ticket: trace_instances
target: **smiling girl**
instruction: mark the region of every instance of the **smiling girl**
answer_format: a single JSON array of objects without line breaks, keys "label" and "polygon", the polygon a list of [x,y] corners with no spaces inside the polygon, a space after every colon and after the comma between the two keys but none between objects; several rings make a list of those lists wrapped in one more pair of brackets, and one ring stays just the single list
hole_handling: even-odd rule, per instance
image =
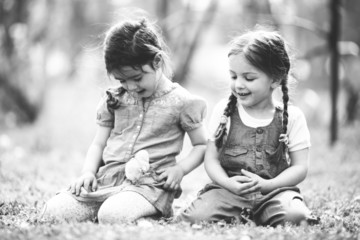
[{"label": "smiling girl", "polygon": [[[228,222],[234,221],[243,222],[253,221],[258,225],[269,225],[274,226],[288,222],[298,224],[302,221],[317,222],[306,205],[297,185],[304,180],[307,174],[309,158],[310,136],[305,118],[300,109],[289,104],[288,85],[290,66],[290,61],[284,40],[278,33],[258,30],[253,32],[249,32],[234,39],[231,43],[228,56],[231,93],[229,98],[220,102],[213,112],[212,122],[214,135],[212,140],[208,142],[205,158],[205,168],[213,183],[207,185],[200,193],[197,199],[185,210],[180,214],[179,219],[194,223],[205,221],[217,221],[224,220]],[[280,86],[282,91],[282,103],[274,100],[273,93]]]}]

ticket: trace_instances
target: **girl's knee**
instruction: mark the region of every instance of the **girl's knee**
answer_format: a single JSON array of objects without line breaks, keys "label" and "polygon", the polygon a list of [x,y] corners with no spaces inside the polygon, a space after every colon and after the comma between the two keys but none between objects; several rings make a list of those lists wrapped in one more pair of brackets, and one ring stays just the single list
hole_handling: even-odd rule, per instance
[{"label": "girl's knee", "polygon": [[41,214],[41,219],[53,219],[61,221],[83,221],[91,219],[95,216],[96,207],[89,204],[80,203],[70,195],[66,193],[61,193],[48,200],[45,204]]},{"label": "girl's knee", "polygon": [[184,210],[176,217],[176,221],[183,221],[191,223],[198,223],[204,221],[211,221],[211,215],[212,211],[201,207],[201,204],[195,204],[197,203],[196,201],[189,206],[189,207]]},{"label": "girl's knee", "polygon": [[303,200],[298,198],[294,198],[286,209],[286,212],[285,221],[288,222],[295,224],[299,224],[304,220],[310,215],[310,211],[305,204]]},{"label": "girl's knee", "polygon": [[64,194],[58,194],[60,195],[56,195],[47,201],[44,206],[42,211],[41,218],[46,219],[50,219],[48,218],[59,220],[67,220],[72,217],[66,215],[68,215],[66,209],[68,208],[64,205],[70,201],[67,198],[68,196]]},{"label": "girl's knee", "polygon": [[115,210],[112,204],[104,203],[100,208],[98,212],[98,219],[99,223],[103,224],[107,224],[124,223],[132,222],[136,220],[129,210],[125,209],[126,208],[119,209],[119,207],[115,208],[117,209]]},{"label": "girl's knee", "polygon": [[198,211],[193,211],[185,210],[179,214],[176,218],[176,221],[183,221],[191,223],[197,223],[203,221],[204,221],[208,218],[205,215]]},{"label": "girl's knee", "polygon": [[140,218],[153,215],[157,213],[156,208],[151,204],[143,197],[137,193],[131,192],[123,192],[116,195],[109,197],[101,206],[98,212],[98,217],[99,223],[113,224],[116,223],[126,222],[126,223],[135,221]]},{"label": "girl's knee", "polygon": [[293,209],[289,209],[284,216],[283,223],[289,223],[297,225],[301,223],[302,221],[306,219],[306,215],[305,212],[298,209],[291,208]]},{"label": "girl's knee", "polygon": [[300,224],[308,216],[310,212],[303,201],[298,198],[294,198],[289,202],[285,202],[278,200],[273,200],[268,203],[265,208],[261,209],[261,214],[256,218],[258,225],[268,225],[273,226],[282,225],[286,223],[290,223],[296,225]]}]

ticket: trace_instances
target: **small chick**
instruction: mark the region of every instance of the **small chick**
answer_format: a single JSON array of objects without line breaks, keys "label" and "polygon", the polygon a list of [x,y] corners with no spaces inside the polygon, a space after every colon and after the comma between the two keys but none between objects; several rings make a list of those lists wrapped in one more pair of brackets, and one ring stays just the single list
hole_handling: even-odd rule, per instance
[{"label": "small chick", "polygon": [[126,178],[130,180],[132,183],[136,183],[149,169],[150,168],[149,159],[149,155],[147,151],[145,150],[141,150],[135,154],[134,158],[131,159],[126,163],[125,168],[125,174]]}]

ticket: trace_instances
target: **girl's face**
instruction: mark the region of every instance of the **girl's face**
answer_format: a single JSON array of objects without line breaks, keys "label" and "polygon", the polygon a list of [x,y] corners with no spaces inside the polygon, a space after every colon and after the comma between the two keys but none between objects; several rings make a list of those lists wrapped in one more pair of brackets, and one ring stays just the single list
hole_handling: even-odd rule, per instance
[{"label": "girl's face", "polygon": [[245,57],[243,53],[235,55],[231,55],[229,58],[229,68],[231,79],[231,87],[232,91],[237,98],[239,103],[245,108],[252,109],[257,109],[261,110],[267,107],[272,104],[272,92],[279,84],[263,72],[256,68],[251,65]]},{"label": "girl's face", "polygon": [[142,66],[142,69],[134,68],[130,66],[121,67],[119,70],[115,70],[111,73],[115,79],[119,80],[122,86],[133,96],[137,98],[146,98],[152,96],[156,92],[159,81],[161,76],[158,71],[154,70],[150,65],[147,64]]}]

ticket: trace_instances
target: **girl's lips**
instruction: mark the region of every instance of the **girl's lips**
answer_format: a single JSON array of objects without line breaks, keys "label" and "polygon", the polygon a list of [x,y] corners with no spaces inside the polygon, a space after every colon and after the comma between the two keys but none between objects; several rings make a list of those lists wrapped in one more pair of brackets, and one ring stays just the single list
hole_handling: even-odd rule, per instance
[{"label": "girl's lips", "polygon": [[237,93],[236,91],[236,94],[240,97],[244,97],[250,95],[249,91],[248,93]]},{"label": "girl's lips", "polygon": [[138,95],[141,94],[145,92],[145,90],[142,90],[138,91],[128,91],[132,94]]}]

